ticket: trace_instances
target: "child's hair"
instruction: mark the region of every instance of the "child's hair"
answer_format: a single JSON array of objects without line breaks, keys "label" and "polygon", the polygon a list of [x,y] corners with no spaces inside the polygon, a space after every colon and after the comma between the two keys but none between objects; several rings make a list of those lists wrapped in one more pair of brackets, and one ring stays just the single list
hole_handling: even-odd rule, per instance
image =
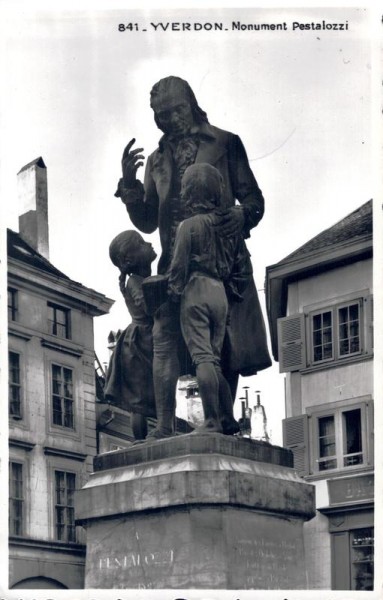
[{"label": "child's hair", "polygon": [[135,265],[135,255],[138,245],[142,243],[143,239],[139,233],[133,230],[128,230],[120,233],[113,239],[109,247],[109,255],[113,264],[121,270],[122,263],[127,264],[128,262],[128,272],[125,274],[129,274]]},{"label": "child's hair", "polygon": [[206,163],[197,163],[187,168],[182,179],[182,198],[188,208],[195,212],[204,212],[213,210],[219,206],[223,188],[223,179],[219,171],[214,167]]}]

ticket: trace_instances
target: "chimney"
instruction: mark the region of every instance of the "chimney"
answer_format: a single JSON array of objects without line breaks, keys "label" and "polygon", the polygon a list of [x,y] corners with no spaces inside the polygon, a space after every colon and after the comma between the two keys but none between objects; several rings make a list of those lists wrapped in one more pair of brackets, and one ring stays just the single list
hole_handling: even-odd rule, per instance
[{"label": "chimney", "polygon": [[17,175],[18,196],[21,210],[21,214],[19,218],[19,232],[23,239],[35,250],[48,260],[49,258],[48,204],[47,177],[47,169],[41,156],[22,168]]}]

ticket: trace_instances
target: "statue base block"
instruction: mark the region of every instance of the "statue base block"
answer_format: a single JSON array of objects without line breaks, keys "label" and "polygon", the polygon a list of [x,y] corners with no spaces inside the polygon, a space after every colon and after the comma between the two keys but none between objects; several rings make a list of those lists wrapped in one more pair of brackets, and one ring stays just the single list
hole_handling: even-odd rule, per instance
[{"label": "statue base block", "polygon": [[305,562],[303,543],[303,522],[315,516],[314,486],[304,483],[291,467],[292,459],[290,451],[266,443],[217,434],[191,434],[134,446],[129,449],[95,457],[95,471],[84,488],[77,493],[76,504],[77,521],[87,528],[86,588],[107,589],[306,589]]}]

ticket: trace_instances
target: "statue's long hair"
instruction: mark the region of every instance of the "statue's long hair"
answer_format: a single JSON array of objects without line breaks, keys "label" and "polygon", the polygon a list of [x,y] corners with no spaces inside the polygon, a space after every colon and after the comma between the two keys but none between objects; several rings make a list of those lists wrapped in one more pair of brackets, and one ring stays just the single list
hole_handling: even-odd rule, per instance
[{"label": "statue's long hair", "polygon": [[[150,103],[153,109],[153,101],[155,101],[156,97],[160,95],[172,94],[171,88],[178,87],[179,85],[180,93],[180,97],[183,97],[190,102],[194,119],[196,124],[207,123],[209,122],[206,112],[201,109],[198,104],[194,93],[187,81],[175,76],[169,76],[158,81],[153,87],[150,93]],[[163,131],[159,123],[154,111],[154,117],[157,127]]]}]

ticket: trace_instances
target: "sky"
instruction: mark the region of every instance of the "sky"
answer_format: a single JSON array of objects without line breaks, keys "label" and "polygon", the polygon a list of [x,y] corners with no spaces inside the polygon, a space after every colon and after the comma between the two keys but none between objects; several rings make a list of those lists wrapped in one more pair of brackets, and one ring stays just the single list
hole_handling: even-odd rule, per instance
[{"label": "sky", "polygon": [[[248,240],[259,296],[264,305],[265,267],[275,263],[373,197],[372,150],[372,97],[371,14],[367,8],[260,8],[108,9],[51,9],[15,8],[2,11],[2,98],[0,191],[3,202],[2,222],[17,232],[19,209],[15,174],[27,163],[42,155],[48,170],[50,261],[71,278],[116,300],[110,314],[95,319],[95,350],[102,362],[108,361],[107,338],[109,331],[126,328],[130,318],[118,288],[118,272],[109,260],[108,247],[115,234],[132,227],[123,203],[113,195],[120,175],[122,150],[133,136],[144,149],[146,158],[156,147],[161,133],[156,127],[149,103],[150,88],[161,78],[172,74],[187,80],[212,124],[240,135],[254,173],[265,198],[265,216]],[[284,380],[276,365],[254,377],[241,380],[238,396],[244,395],[242,386],[249,385],[250,406],[256,402],[255,390],[260,390],[274,444],[282,444],[281,421],[284,416]],[[178,31],[155,29],[150,23],[202,23],[223,23],[223,31]],[[233,30],[232,23],[287,24],[284,31]],[[345,30],[293,28],[293,23],[306,24],[343,23]],[[158,233],[145,236],[159,250]],[[119,31],[119,25],[132,23],[132,30]]]}]

